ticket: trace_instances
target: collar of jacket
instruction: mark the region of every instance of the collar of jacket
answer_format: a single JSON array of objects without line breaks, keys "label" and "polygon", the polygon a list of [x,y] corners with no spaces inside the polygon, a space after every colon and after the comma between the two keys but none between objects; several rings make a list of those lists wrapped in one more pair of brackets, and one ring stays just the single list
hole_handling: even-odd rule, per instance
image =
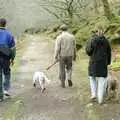
[{"label": "collar of jacket", "polygon": [[0,27],[0,29],[4,29],[5,31],[5,27]]},{"label": "collar of jacket", "polygon": [[62,31],[62,34],[67,33],[69,32],[67,31]]}]

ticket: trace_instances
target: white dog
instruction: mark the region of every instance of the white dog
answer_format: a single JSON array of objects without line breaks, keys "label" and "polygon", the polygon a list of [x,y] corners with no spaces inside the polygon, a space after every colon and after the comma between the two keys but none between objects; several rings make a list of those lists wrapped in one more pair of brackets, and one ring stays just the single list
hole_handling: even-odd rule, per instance
[{"label": "white dog", "polygon": [[36,82],[38,82],[40,86],[41,90],[42,93],[46,88],[45,89],[46,82],[49,83],[50,83],[50,81],[43,72],[38,72],[38,71],[34,73],[33,78],[33,86],[36,87]]}]

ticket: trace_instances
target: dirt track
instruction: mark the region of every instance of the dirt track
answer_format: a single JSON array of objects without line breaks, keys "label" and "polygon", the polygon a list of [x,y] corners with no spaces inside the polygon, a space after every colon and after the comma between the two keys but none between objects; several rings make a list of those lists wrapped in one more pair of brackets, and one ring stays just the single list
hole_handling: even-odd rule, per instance
[{"label": "dirt track", "polygon": [[[18,116],[16,120],[119,120],[120,113],[119,110],[120,105],[118,104],[106,104],[102,106],[100,106],[95,103],[95,105],[91,106],[87,105],[89,101],[89,83],[87,75],[87,60],[85,56],[81,55],[79,59],[80,63],[76,62],[75,64],[74,62],[73,77],[73,81],[74,85],[71,89],[67,86],[67,82],[66,80],[66,85],[67,87],[64,89],[59,86],[58,73],[58,65],[56,65],[48,71],[45,71],[45,68],[53,62],[53,43],[49,41],[44,40],[44,38],[37,36],[29,36],[29,41],[23,54],[20,60],[19,66],[17,70],[13,75],[12,87],[11,92],[13,98],[11,99],[6,100],[4,103],[0,103],[0,112],[1,120],[4,115],[3,113],[6,113],[6,111],[9,107],[9,106],[19,100],[23,102],[24,103],[24,107],[22,110],[23,112],[21,116]],[[32,83],[32,76],[35,71],[44,71],[48,77],[51,81],[50,85],[47,86],[47,90],[42,94],[40,93],[40,89],[38,88],[33,88]]]}]

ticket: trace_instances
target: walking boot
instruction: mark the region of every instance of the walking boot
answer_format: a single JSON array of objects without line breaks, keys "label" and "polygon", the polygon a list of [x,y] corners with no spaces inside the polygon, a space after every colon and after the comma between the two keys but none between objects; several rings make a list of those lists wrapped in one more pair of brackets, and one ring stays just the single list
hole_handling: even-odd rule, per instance
[{"label": "walking boot", "polygon": [[9,97],[10,96],[11,96],[9,92],[5,90],[4,93],[4,95]]},{"label": "walking boot", "polygon": [[71,80],[68,80],[68,83],[69,87],[72,87],[73,84]]},{"label": "walking boot", "polygon": [[4,99],[2,98],[0,98],[0,102],[3,102]]},{"label": "walking boot", "polygon": [[97,100],[96,96],[91,96],[90,101],[91,102],[96,102]]},{"label": "walking boot", "polygon": [[64,88],[65,88],[65,82],[63,81],[61,81],[61,87]]},{"label": "walking boot", "polygon": [[0,102],[3,102],[4,98],[3,99],[3,94],[0,94]]}]

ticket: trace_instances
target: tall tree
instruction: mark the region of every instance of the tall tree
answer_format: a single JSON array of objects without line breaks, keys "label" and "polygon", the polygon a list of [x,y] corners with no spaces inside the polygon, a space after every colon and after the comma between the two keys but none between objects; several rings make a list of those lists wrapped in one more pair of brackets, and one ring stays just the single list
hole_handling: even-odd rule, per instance
[{"label": "tall tree", "polygon": [[103,4],[104,9],[104,13],[108,20],[111,20],[114,16],[115,15],[111,12],[110,7],[108,0],[101,0]]},{"label": "tall tree", "polygon": [[72,22],[74,10],[74,8],[73,4],[75,0],[59,0],[55,1],[57,0],[54,0],[50,1],[52,0],[48,0],[44,2],[47,3],[47,7],[46,5],[44,6],[43,4],[43,8],[48,12],[55,16],[55,17],[63,22],[64,22],[63,18],[69,19],[67,20],[70,22]]},{"label": "tall tree", "polygon": [[98,7],[97,0],[92,1],[95,3],[93,3],[94,5],[95,13],[99,13]]}]

